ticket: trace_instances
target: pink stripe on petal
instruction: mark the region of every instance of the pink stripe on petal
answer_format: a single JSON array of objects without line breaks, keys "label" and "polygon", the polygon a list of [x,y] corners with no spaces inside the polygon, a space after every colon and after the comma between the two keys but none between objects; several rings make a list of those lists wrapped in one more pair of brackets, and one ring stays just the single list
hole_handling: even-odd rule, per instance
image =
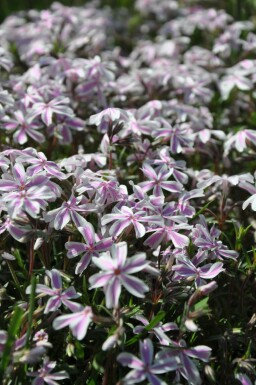
[{"label": "pink stripe on petal", "polygon": [[164,385],[164,382],[159,378],[153,374],[151,373],[147,373],[146,376],[151,385]]},{"label": "pink stripe on petal", "polygon": [[91,318],[81,317],[80,322],[78,322],[75,326],[71,326],[72,333],[78,340],[82,340],[85,336],[87,332],[89,324],[90,324],[91,320]]},{"label": "pink stripe on petal", "polygon": [[235,378],[240,381],[242,385],[253,385],[251,381],[247,375],[245,374],[239,373],[237,374],[236,374]]},{"label": "pink stripe on petal", "polygon": [[140,271],[145,267],[146,267],[148,263],[146,260],[146,254],[144,253],[140,253],[135,255],[134,256],[127,259],[123,272],[128,274],[132,274],[136,272]]},{"label": "pink stripe on petal", "polygon": [[143,237],[145,235],[146,231],[144,226],[140,223],[136,221],[133,221],[133,224],[135,229],[136,237],[139,238]]},{"label": "pink stripe on petal", "polygon": [[[55,295],[56,293],[56,291],[52,289],[45,285],[41,284],[37,284],[36,287],[36,293],[43,293],[49,295]],[[31,287],[30,285],[28,289],[27,287],[28,292],[27,292],[29,295]]]},{"label": "pink stripe on petal", "polygon": [[63,229],[67,224],[70,220],[70,216],[69,211],[68,209],[62,209],[62,210],[58,212],[54,221],[54,228],[57,230]]},{"label": "pink stripe on petal", "polygon": [[62,289],[62,281],[59,271],[55,269],[53,269],[50,271],[51,283],[52,287],[55,289]]},{"label": "pink stripe on petal", "polygon": [[113,242],[112,238],[106,238],[104,239],[103,239],[96,243],[94,249],[99,252],[108,250],[109,249],[110,249],[113,244]]},{"label": "pink stripe on petal", "polygon": [[208,264],[200,268],[200,276],[203,278],[207,279],[211,279],[215,277],[221,272],[225,269],[223,269],[223,265],[221,262],[217,262],[213,264]]},{"label": "pink stripe on petal", "polygon": [[190,357],[197,358],[205,362],[208,362],[211,354],[212,349],[210,347],[202,345],[200,347],[200,345],[193,348],[185,350],[186,354],[190,356]]},{"label": "pink stripe on petal", "polygon": [[86,245],[82,243],[78,242],[67,242],[65,243],[65,247],[68,251],[67,256],[69,258],[73,258],[83,253],[88,249]]},{"label": "pink stripe on petal", "polygon": [[81,233],[86,241],[89,245],[93,245],[95,242],[95,232],[93,227],[88,221],[85,226],[81,227],[78,227],[79,232]]},{"label": "pink stripe on petal", "polygon": [[145,294],[144,293],[149,291],[149,288],[143,281],[136,277],[131,276],[124,274],[122,274],[121,281],[126,290],[133,295],[140,298],[144,298],[145,296]]},{"label": "pink stripe on petal", "polygon": [[148,366],[152,363],[153,359],[154,350],[152,341],[149,339],[145,339],[147,340],[140,341],[140,355],[144,363]]},{"label": "pink stripe on petal", "polygon": [[52,124],[52,118],[53,112],[51,108],[46,106],[45,107],[42,113],[41,114],[42,121],[47,125],[45,126],[50,126],[48,125]]},{"label": "pink stripe on petal", "polygon": [[127,255],[127,243],[125,242],[121,242],[117,244],[112,245],[111,252],[113,259],[117,261],[117,267],[122,269],[125,264]]},{"label": "pink stripe on petal", "polygon": [[58,317],[54,319],[53,324],[53,328],[56,330],[58,330],[70,325],[70,324],[75,317],[75,319],[77,318],[76,313],[72,313],[72,314],[63,315]]},{"label": "pink stripe on petal", "polygon": [[185,354],[180,354],[181,365],[180,369],[179,369],[183,377],[188,380],[188,382],[193,384],[196,385],[200,385],[201,383],[201,379],[200,374],[196,366],[192,360],[188,358]]},{"label": "pink stripe on petal", "polygon": [[183,248],[187,246],[188,246],[189,242],[189,238],[186,236],[178,233],[174,231],[169,231],[168,234],[169,237],[172,241],[175,247],[179,248]]},{"label": "pink stripe on petal", "polygon": [[22,145],[23,144],[27,142],[28,138],[25,131],[21,129],[17,131],[16,131],[13,136],[13,139],[15,143],[18,143]]},{"label": "pink stripe on petal", "polygon": [[182,188],[182,185],[177,182],[170,182],[166,181],[168,182],[161,182],[161,187],[166,190],[170,192],[180,192]]},{"label": "pink stripe on petal", "polygon": [[156,249],[161,243],[164,239],[165,235],[164,231],[158,231],[148,237],[144,243],[144,245],[146,245],[152,247],[154,249]]},{"label": "pink stripe on petal", "polygon": [[62,296],[62,297],[71,298],[77,298],[81,296],[81,294],[78,294],[73,286],[70,286],[69,288],[63,291]]},{"label": "pink stripe on petal", "polygon": [[91,286],[90,285],[90,289],[95,288],[101,287],[106,285],[113,276],[113,273],[97,273],[99,274],[95,274],[89,278],[89,282]]},{"label": "pink stripe on petal", "polygon": [[61,300],[59,296],[55,296],[51,298],[47,301],[47,302],[44,312],[46,314],[53,311],[57,310],[61,304]]},{"label": "pink stripe on petal", "polygon": [[103,254],[100,258],[93,257],[92,260],[94,264],[102,270],[108,272],[112,274],[111,270],[112,271],[114,271],[115,268],[116,270],[117,265],[115,260],[114,260],[109,256],[107,254]]},{"label": "pink stripe on petal", "polygon": [[144,363],[139,359],[135,356],[129,353],[120,353],[117,358],[117,361],[123,365],[123,366],[127,366],[130,368],[141,370],[144,366]]},{"label": "pink stripe on petal", "polygon": [[82,257],[79,263],[77,264],[75,272],[77,274],[81,274],[88,266],[91,261],[91,255],[92,255],[89,251],[82,256]]},{"label": "pink stripe on petal", "polygon": [[121,234],[123,230],[129,226],[131,222],[129,221],[131,220],[118,220],[111,226],[110,230],[110,234],[114,236],[115,237]]},{"label": "pink stripe on petal", "polygon": [[13,168],[13,174],[16,180],[17,179],[20,183],[21,184],[25,184],[27,178],[24,167],[23,166],[21,163],[16,163],[14,167]]},{"label": "pink stripe on petal", "polygon": [[119,299],[121,292],[121,284],[119,278],[115,277],[108,283],[109,284],[105,287],[106,307],[109,308],[117,308],[119,303]]}]

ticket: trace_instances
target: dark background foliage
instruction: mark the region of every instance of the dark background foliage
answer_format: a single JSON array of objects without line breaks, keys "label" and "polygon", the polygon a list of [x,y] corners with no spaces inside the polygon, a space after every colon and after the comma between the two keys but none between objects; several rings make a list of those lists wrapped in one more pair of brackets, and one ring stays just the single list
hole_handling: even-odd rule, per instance
[{"label": "dark background foliage", "polygon": [[[207,7],[211,6],[225,9],[237,19],[246,19],[250,17],[255,16],[256,18],[256,0],[204,0],[200,3]],[[2,20],[11,13],[27,9],[46,9],[55,1],[51,0],[0,0],[0,21]],[[134,0],[99,0],[99,3],[103,5],[108,5],[112,7],[117,7],[124,6],[130,8],[134,5]],[[59,2],[65,5],[70,6],[79,6],[85,4],[88,0],[61,0]],[[194,0],[179,0],[183,5],[184,3],[193,5],[201,2]]]},{"label": "dark background foliage", "polygon": [[[0,0],[0,20],[3,20],[7,16],[12,13],[23,10],[30,9],[47,9],[55,1],[51,0]],[[112,7],[119,7],[121,6],[132,7],[134,2],[133,0],[100,0],[99,3],[103,5],[108,5]],[[88,2],[87,0],[61,0],[59,2],[65,5],[70,6],[80,6]]]}]

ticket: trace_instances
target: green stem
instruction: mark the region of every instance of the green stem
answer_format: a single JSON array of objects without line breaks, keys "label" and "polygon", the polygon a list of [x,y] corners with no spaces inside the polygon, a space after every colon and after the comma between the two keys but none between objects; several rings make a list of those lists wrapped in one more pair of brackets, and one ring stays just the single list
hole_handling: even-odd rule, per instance
[{"label": "green stem", "polygon": [[35,304],[36,285],[36,277],[34,276],[32,276],[31,281],[31,290],[29,304],[28,324],[27,330],[26,341],[26,348],[29,348],[29,341],[32,327],[33,319],[33,315]]},{"label": "green stem", "polygon": [[17,288],[20,292],[21,296],[23,300],[27,300],[26,299],[24,291],[21,286],[15,271],[12,266],[11,262],[10,261],[6,261],[8,265],[9,269],[15,283]]}]

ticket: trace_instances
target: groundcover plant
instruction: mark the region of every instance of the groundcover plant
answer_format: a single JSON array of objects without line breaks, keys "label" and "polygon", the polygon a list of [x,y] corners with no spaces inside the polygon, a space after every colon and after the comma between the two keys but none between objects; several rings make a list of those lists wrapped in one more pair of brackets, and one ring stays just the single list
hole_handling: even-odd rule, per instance
[{"label": "groundcover plant", "polygon": [[256,27],[252,21],[236,21],[224,11],[171,0],[137,0],[133,9],[101,7],[96,1],[81,7],[66,7],[58,3],[43,11],[30,10],[9,16],[0,26],[0,171],[1,220],[0,225],[0,380],[2,385],[49,384],[98,385],[159,384],[178,385],[252,385],[256,383],[256,282],[255,278],[256,256],[255,240],[256,180]]}]

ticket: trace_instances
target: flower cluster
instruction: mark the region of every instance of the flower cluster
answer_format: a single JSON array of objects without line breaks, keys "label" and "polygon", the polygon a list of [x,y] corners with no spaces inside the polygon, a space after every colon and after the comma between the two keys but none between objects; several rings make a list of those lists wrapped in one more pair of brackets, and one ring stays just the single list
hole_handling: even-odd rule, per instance
[{"label": "flower cluster", "polygon": [[0,25],[0,135],[0,235],[0,298],[2,309],[0,317],[0,376],[5,384],[25,384],[31,376],[33,385],[58,384],[59,380],[92,384],[192,384],[235,383],[252,384],[255,379],[254,363],[256,352],[250,341],[255,338],[254,279],[255,260],[253,211],[256,211],[255,163],[256,149],[256,94],[254,90],[256,79],[256,34],[253,22],[236,21],[224,11],[200,6],[186,7],[177,0],[136,0],[134,10],[103,8],[93,2],[81,7],[67,7],[55,2],[48,10],[23,12],[9,17]]}]

